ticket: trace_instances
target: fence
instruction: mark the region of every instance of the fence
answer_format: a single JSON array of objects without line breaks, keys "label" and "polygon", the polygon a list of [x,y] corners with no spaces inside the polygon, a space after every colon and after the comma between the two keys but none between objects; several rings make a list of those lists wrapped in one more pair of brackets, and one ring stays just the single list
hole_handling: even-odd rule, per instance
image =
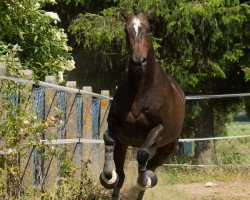
[{"label": "fence", "polygon": [[[113,99],[109,97],[109,91],[104,90],[99,94],[93,93],[91,87],[85,87],[81,90],[76,88],[76,82],[67,82],[66,87],[57,85],[56,77],[52,76],[46,77],[45,82],[36,83],[31,80],[32,72],[27,70],[23,73],[31,79],[26,79],[4,76],[5,67],[0,64],[0,78],[1,90],[5,79],[10,82],[15,82],[17,87],[21,85],[26,85],[33,92],[29,93],[26,88],[20,95],[15,93],[10,95],[9,99],[15,107],[19,103],[22,96],[26,96],[27,101],[25,105],[30,112],[32,117],[34,111],[35,121],[42,122],[45,127],[39,134],[39,141],[31,141],[31,148],[24,161],[20,161],[23,168],[20,178],[20,182],[28,182],[32,180],[26,180],[30,170],[34,187],[45,190],[45,185],[49,185],[50,180],[57,180],[57,176],[60,177],[62,166],[62,161],[60,157],[65,153],[63,148],[66,144],[71,151],[72,159],[79,167],[90,159],[90,168],[93,173],[101,170],[103,161],[103,143],[102,136],[107,127],[106,120],[110,103]],[[206,147],[205,151],[202,152],[201,159],[215,157],[212,162],[206,162],[210,164],[237,164],[250,165],[250,141],[249,122],[241,123],[237,126],[234,122],[225,127],[231,131],[228,137],[199,138],[191,139],[181,139],[179,145],[179,151],[168,164],[176,165],[177,164],[192,164],[197,156],[197,149]],[[220,95],[187,96],[188,102],[214,98],[214,99],[223,98],[250,96],[250,92],[242,94]],[[57,153],[59,155],[46,159],[44,155],[46,151],[52,150],[55,146],[62,147]],[[9,154],[15,151],[11,149],[2,149],[1,154]],[[232,130],[232,125],[239,133],[235,134]],[[0,93],[0,100],[6,94]],[[57,170],[56,174],[49,173],[53,170]],[[31,122],[23,120],[28,124]],[[206,154],[211,154],[212,149],[213,156]],[[241,132],[244,128],[245,133]]]},{"label": "fence", "polygon": [[[55,146],[62,147],[67,144],[72,154],[72,161],[79,167],[85,162],[91,161],[90,168],[93,172],[100,171],[103,155],[103,147],[100,147],[100,139],[106,129],[107,123],[105,123],[108,111],[109,103],[109,91],[102,91],[102,95],[92,93],[91,87],[84,87],[83,90],[76,89],[76,82],[67,82],[65,88],[56,84],[56,77],[52,76],[46,77],[45,82],[41,82],[37,85],[31,80],[19,78],[7,77],[0,73],[0,79],[1,89],[0,98],[7,97],[11,103],[15,107],[19,104],[23,96],[27,95],[26,99],[27,101],[24,106],[30,111],[30,118],[24,120],[24,123],[36,123],[42,122],[45,129],[40,131],[40,141],[31,141],[33,147],[29,150],[27,158],[21,160],[23,170],[20,177],[20,182],[33,182],[34,187],[44,190],[46,184],[49,188],[49,182],[55,182],[56,176],[60,177],[62,166],[60,155],[64,153],[63,149],[57,152],[59,154],[47,160],[44,155],[47,151],[51,151]],[[26,86],[22,92],[26,95],[15,93],[9,95],[3,93],[4,83],[9,82],[16,82],[16,86],[25,84]],[[5,144],[1,144],[1,149],[0,154],[5,155],[14,153],[15,149],[4,149]],[[26,76],[32,76],[32,71],[23,71]],[[57,171],[53,176],[49,171]],[[4,66],[2,66],[1,72],[5,71]],[[92,139],[99,139],[94,143]],[[47,147],[41,146],[41,144],[47,145]]]}]

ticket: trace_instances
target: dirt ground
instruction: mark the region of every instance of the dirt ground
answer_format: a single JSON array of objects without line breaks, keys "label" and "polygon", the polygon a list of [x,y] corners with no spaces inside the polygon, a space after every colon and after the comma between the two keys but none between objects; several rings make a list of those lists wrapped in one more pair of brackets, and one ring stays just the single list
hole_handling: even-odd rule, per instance
[{"label": "dirt ground", "polygon": [[[215,182],[213,187],[205,187],[205,182],[203,183],[178,184],[172,185],[164,183],[161,177],[158,184],[156,187],[146,190],[144,198],[146,200],[167,200],[171,199],[176,200],[246,200],[250,200],[250,180],[242,180],[222,182]],[[137,176],[136,167],[129,168],[131,169],[127,171],[126,175],[130,175],[125,179],[125,184],[121,196],[121,200],[134,200],[138,192],[135,181]]]},{"label": "dirt ground", "polygon": [[217,185],[212,187],[205,187],[204,183],[181,184],[173,185],[157,185],[159,186],[148,190],[145,194],[145,200],[159,199],[160,200],[170,199],[201,200],[210,200],[214,199],[227,200],[237,200],[250,199],[250,179],[249,181],[225,182],[221,183],[217,183]]},{"label": "dirt ground", "polygon": [[[218,185],[211,187],[205,187],[205,183],[178,184],[174,185],[168,185],[160,183],[154,188],[148,189],[145,194],[144,199],[147,200],[165,200],[169,199],[178,200],[246,200],[250,200],[250,180],[246,181],[228,182],[215,183]],[[135,199],[137,194],[138,190],[135,186],[130,187],[126,185],[126,189],[123,191],[121,199],[127,200],[131,200]]]}]

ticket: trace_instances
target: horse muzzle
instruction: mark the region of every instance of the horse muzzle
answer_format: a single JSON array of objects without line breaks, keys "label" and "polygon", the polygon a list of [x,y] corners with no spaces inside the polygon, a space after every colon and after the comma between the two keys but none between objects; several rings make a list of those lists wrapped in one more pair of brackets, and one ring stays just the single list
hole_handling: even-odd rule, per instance
[{"label": "horse muzzle", "polygon": [[134,67],[135,68],[144,68],[145,67],[147,63],[147,59],[142,57],[135,57],[131,58],[131,63]]}]

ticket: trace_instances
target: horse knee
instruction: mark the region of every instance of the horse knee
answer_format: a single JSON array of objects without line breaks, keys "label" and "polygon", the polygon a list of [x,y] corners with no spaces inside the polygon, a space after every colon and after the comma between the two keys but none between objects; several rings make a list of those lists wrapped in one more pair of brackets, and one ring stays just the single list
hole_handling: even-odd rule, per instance
[{"label": "horse knee", "polygon": [[150,155],[149,153],[150,153],[147,149],[143,148],[141,149],[139,149],[137,153],[137,160],[139,165],[142,166],[140,165],[144,165],[146,164],[148,160]]},{"label": "horse knee", "polygon": [[108,130],[104,133],[103,137],[105,145],[110,146],[114,146],[115,144],[114,138],[111,136],[109,130]]}]

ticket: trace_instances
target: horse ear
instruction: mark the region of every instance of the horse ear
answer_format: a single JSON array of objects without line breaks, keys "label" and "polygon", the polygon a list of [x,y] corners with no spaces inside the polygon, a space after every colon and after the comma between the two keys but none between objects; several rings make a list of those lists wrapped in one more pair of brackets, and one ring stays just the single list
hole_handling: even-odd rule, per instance
[{"label": "horse ear", "polygon": [[129,14],[122,9],[121,11],[120,9],[120,14],[126,21],[128,18]]},{"label": "horse ear", "polygon": [[152,19],[155,13],[155,8],[151,8],[147,13],[147,16],[150,18],[148,19]]}]

